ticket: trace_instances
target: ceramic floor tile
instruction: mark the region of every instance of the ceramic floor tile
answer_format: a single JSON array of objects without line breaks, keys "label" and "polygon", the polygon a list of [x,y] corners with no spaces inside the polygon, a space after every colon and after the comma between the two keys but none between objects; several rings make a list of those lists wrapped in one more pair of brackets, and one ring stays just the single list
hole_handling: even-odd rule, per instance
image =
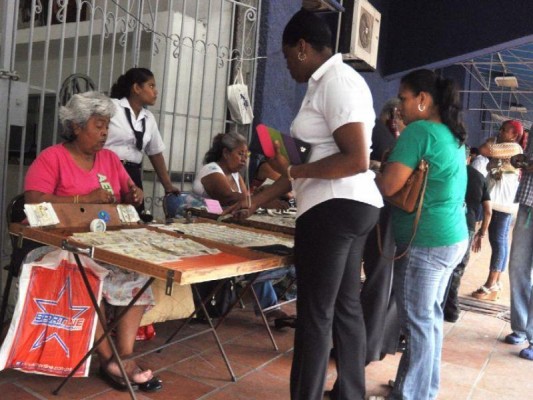
[{"label": "ceramic floor tile", "polygon": [[289,385],[288,381],[279,379],[276,377],[269,374],[258,373],[254,374],[251,374],[239,380],[238,384],[226,387],[221,392],[228,394],[232,394],[236,395],[238,399],[259,400],[264,399],[289,400]]},{"label": "ceramic floor tile", "polygon": [[525,396],[521,396],[517,394],[513,391],[514,392],[503,393],[499,393],[492,390],[478,389],[473,390],[472,394],[468,398],[468,400],[508,400],[527,399],[531,399],[531,393],[529,393]]},{"label": "ceramic floor tile", "polygon": [[109,386],[101,379],[94,375],[89,378],[72,378],[61,390],[58,395],[53,395],[53,391],[61,384],[62,380],[61,378],[32,374],[29,374],[17,381],[17,384],[23,385],[32,391],[46,398],[63,399],[82,399],[109,390]]},{"label": "ceramic floor tile", "polygon": [[[130,396],[129,392],[122,392],[110,389],[110,390],[95,396],[91,396],[89,400],[131,400],[131,396]],[[135,393],[137,400],[149,400],[150,398],[144,395],[142,392],[136,391]],[[51,397],[50,400],[54,400]]]},{"label": "ceramic floor tile", "polygon": [[289,381],[290,377],[288,372],[290,371],[292,362],[292,352],[282,354],[277,358],[272,361],[262,368],[261,367],[261,371],[277,377],[279,379]]},{"label": "ceramic floor tile", "polygon": [[0,392],[1,394],[0,398],[5,399],[30,400],[34,400],[41,398],[35,395],[34,395],[29,392],[23,387],[10,383],[5,383],[0,385]]},{"label": "ceramic floor tile", "polygon": [[[213,387],[214,388],[224,386],[232,383],[231,376],[223,359],[219,352],[212,352],[208,353],[204,353],[183,361],[169,368],[168,370],[181,375],[197,380]],[[230,362],[230,365],[236,377],[242,376],[251,370],[249,367],[241,365],[236,362]]]}]

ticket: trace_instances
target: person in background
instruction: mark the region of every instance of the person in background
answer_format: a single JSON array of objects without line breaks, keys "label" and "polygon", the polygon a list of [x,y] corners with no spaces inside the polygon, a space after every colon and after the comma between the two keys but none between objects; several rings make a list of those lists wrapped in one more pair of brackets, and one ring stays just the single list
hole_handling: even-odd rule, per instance
[{"label": "person in background", "polygon": [[513,214],[517,213],[518,205],[514,202],[519,183],[519,170],[510,164],[510,157],[524,153],[519,143],[523,133],[523,126],[519,121],[510,120],[503,123],[497,137],[491,138],[480,147],[480,153],[489,158],[488,171],[488,185],[493,212],[488,231],[492,252],[490,261],[489,272],[486,282],[471,294],[474,298],[482,300],[497,300],[500,296],[502,288],[500,277],[505,270],[508,261],[509,245],[509,232]]},{"label": "person in background", "polygon": [[179,189],[173,186],[167,170],[163,153],[165,147],[159,131],[155,117],[146,107],[153,106],[156,102],[158,93],[154,76],[152,72],[145,68],[131,68],[117,79],[116,83],[112,86],[110,96],[116,106],[117,111],[109,123],[109,135],[105,147],[116,153],[136,185],[142,189],[142,168],[143,154],[146,153],[166,193],[179,193]]},{"label": "person in background", "polygon": [[[63,128],[64,143],[58,144],[43,150],[29,168],[25,180],[25,203],[78,203],[83,204],[130,203],[136,205],[141,204],[143,197],[142,190],[136,186],[124,168],[116,154],[104,148],[107,137],[110,120],[116,111],[114,103],[106,96],[97,92],[87,92],[73,96],[65,107],[61,107],[59,115]],[[106,264],[109,273],[103,281],[103,297],[106,303],[115,307],[127,306],[134,296],[148,281],[148,276],[131,272]],[[146,307],[155,304],[150,287],[128,311],[119,322],[116,331],[116,345],[121,356],[132,355],[137,330]],[[113,387],[120,390],[127,390],[127,385],[121,374],[117,361],[112,358],[112,351],[109,343],[106,338],[97,348],[100,361],[100,374]],[[162,383],[149,369],[143,370],[132,360],[123,361],[127,375],[134,388],[149,392],[161,389]],[[97,338],[103,334],[102,327],[98,321],[96,333]]]},{"label": "person in background", "polygon": [[[378,119],[376,119],[372,134],[372,141],[370,158],[374,164],[374,162],[381,162],[386,155],[393,147],[398,137],[405,127],[399,111],[400,101],[396,98],[391,98],[383,105]],[[379,169],[379,165],[377,165],[377,169]]]},{"label": "person in background", "polygon": [[487,177],[488,173],[487,164],[488,166],[489,160],[489,159],[479,153],[479,149],[476,147],[472,147],[470,150],[471,159],[470,166],[479,172],[485,177]]},{"label": "person in background", "polygon": [[250,167],[250,189],[251,193],[263,185],[268,185],[273,183],[282,176],[274,170],[268,163],[266,159],[262,156],[256,155],[257,164],[253,170]]},{"label": "person in background", "polygon": [[420,69],[405,75],[401,80],[399,91],[401,116],[407,125],[398,140],[381,174],[375,180],[384,196],[392,196],[402,188],[422,159],[429,163],[426,189],[417,230],[413,232],[416,212],[408,213],[394,206],[392,217],[397,256],[405,254],[394,261],[394,295],[397,302],[402,333],[406,336],[406,348],[401,358],[390,399],[399,400],[427,400],[437,398],[440,382],[440,366],[443,335],[443,315],[442,304],[449,279],[454,268],[462,258],[468,245],[468,235],[465,215],[463,207],[467,181],[465,149],[466,130],[460,120],[460,109],[459,92],[453,81],[440,77],[430,70]]},{"label": "person in background", "polygon": [[522,169],[522,177],[517,191],[515,200],[520,205],[514,226],[511,246],[509,268],[511,296],[511,326],[512,332],[505,337],[505,343],[516,345],[526,342],[528,346],[520,351],[519,356],[527,360],[533,361],[533,223],[531,222],[533,206],[533,144],[530,140],[524,153],[529,165]]},{"label": "person in background", "polygon": [[[462,260],[455,268],[448,284],[447,294],[444,301],[444,319],[449,322],[455,323],[459,317],[460,309],[458,295],[461,280],[470,257],[470,249],[475,252],[480,252],[483,238],[486,235],[492,214],[492,208],[486,180],[484,176],[470,165],[470,151],[467,145],[467,185],[465,201],[466,205],[466,216],[469,238],[469,244],[466,252]],[[481,205],[483,212],[483,216],[480,228],[476,231],[477,218],[478,210]]]},{"label": "person in background", "polygon": [[[376,225],[369,234],[365,246],[363,257],[363,267],[365,278],[361,293],[361,301],[365,322],[367,341],[367,350],[366,363],[382,359],[387,354],[393,354],[397,351],[400,340],[400,331],[396,303],[392,292],[393,270],[393,255],[395,251],[395,244],[392,231],[391,214],[391,206],[386,204],[380,211],[379,230]],[[387,100],[383,107],[372,132],[372,151],[370,155],[371,168],[379,170],[382,162],[392,149],[401,132],[405,127],[399,113],[400,101],[397,97]],[[378,240],[378,233],[380,237],[380,244]]]},{"label": "person in background", "polygon": [[283,51],[290,74],[296,82],[309,84],[300,109],[291,126],[291,136],[311,144],[310,158],[306,164],[289,165],[288,160],[280,154],[280,143],[276,143],[276,156],[268,162],[282,177],[252,198],[251,208],[243,201],[235,207],[243,218],[254,212],[257,207],[294,189],[297,206],[295,238],[295,263],[297,279],[297,322],[290,382],[291,400],[322,400],[332,338],[336,352],[337,379],[329,396],[336,400],[359,400],[365,397],[365,371],[366,337],[360,297],[360,284],[362,252],[368,234],[377,221],[383,201],[373,179],[375,175],[369,168],[371,133],[375,118],[370,91],[362,76],[343,62],[341,54],[333,54],[331,33],[326,22],[313,13],[301,9],[288,22],[283,33]]},{"label": "person in background", "polygon": [[[118,155],[127,172],[138,187],[143,189],[142,175],[143,155],[146,153],[166,193],[179,193],[179,189],[173,186],[168,172],[163,154],[165,147],[154,116],[146,107],[155,105],[158,93],[154,76],[150,70],[145,68],[131,68],[117,79],[116,83],[112,86],[110,96],[118,110],[110,121],[109,134],[105,147]],[[154,326],[150,324],[139,328],[138,336],[139,340],[151,339],[155,334]],[[144,208],[143,202],[137,208],[143,221],[150,222],[153,217]]]},{"label": "person in background", "polygon": [[[248,158],[248,148],[246,138],[237,133],[222,133],[215,136],[211,147],[204,156],[204,164],[198,173],[193,183],[193,193],[203,197],[218,200],[223,207],[228,206],[242,200],[249,201],[250,197],[246,184],[239,171],[246,167]],[[284,269],[278,269],[271,272],[260,273],[259,277],[253,287],[257,294],[262,309],[278,305],[278,299],[271,280],[281,278],[288,272]],[[275,308],[267,313],[267,320],[288,319],[288,315],[280,309]],[[288,208],[288,203],[279,201],[273,201],[268,205],[272,208]]]}]

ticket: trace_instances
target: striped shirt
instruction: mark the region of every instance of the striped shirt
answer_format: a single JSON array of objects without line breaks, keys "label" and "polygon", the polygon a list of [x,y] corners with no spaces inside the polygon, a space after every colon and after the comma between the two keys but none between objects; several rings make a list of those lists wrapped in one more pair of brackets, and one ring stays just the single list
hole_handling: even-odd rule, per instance
[{"label": "striped shirt", "polygon": [[[515,201],[522,205],[533,207],[533,172],[527,172],[523,169],[522,175],[518,189],[516,194]],[[527,160],[533,160],[533,141],[531,137],[527,145],[526,149],[524,153]]]}]

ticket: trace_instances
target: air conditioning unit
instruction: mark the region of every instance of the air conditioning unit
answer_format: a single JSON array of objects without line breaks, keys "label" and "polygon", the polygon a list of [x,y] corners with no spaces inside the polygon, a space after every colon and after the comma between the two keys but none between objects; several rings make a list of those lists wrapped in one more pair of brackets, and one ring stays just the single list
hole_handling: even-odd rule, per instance
[{"label": "air conditioning unit", "polygon": [[381,14],[366,0],[346,0],[341,3],[345,9],[340,18],[339,43],[338,51],[342,53],[344,61],[352,65],[356,70],[365,71],[372,71],[376,70],[381,18]]}]

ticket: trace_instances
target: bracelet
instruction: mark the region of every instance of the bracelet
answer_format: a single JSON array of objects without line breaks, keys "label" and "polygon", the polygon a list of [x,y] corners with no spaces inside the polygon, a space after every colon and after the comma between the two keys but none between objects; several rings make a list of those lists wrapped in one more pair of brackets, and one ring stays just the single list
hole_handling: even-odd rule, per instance
[{"label": "bracelet", "polygon": [[292,167],[292,165],[289,165],[287,168],[287,172],[286,170],[288,180],[291,182],[295,181],[293,180],[295,179],[291,176],[290,172]]},{"label": "bracelet", "polygon": [[482,238],[486,235],[480,232],[482,231],[477,231],[476,234],[477,235]]}]

